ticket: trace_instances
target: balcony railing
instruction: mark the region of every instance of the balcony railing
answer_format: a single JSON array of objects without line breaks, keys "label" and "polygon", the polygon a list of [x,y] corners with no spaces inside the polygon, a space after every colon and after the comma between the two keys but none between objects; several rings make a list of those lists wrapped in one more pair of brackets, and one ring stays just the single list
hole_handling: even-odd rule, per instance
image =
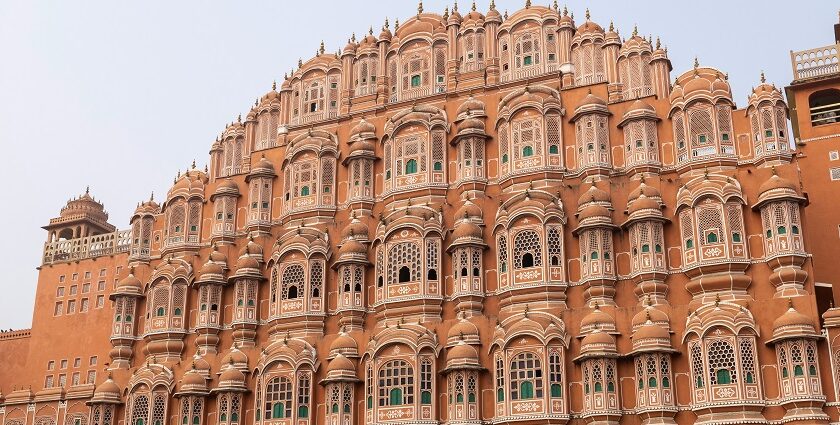
[{"label": "balcony railing", "polygon": [[840,49],[840,44],[835,44],[818,48],[794,52],[790,52],[793,71],[796,80],[800,80],[840,73],[840,58],[838,58],[838,52]]},{"label": "balcony railing", "polygon": [[78,260],[116,254],[129,251],[131,241],[131,230],[121,230],[112,233],[67,240],[62,240],[54,242],[49,242],[45,244],[43,259],[43,264],[51,264],[57,262]]}]

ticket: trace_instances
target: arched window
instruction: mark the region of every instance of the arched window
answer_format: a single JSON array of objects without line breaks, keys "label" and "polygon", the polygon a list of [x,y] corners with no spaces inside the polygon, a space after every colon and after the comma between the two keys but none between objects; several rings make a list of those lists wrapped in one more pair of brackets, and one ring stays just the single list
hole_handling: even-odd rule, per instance
[{"label": "arched window", "polygon": [[389,406],[410,405],[414,403],[414,388],[413,383],[414,377],[413,368],[406,361],[400,360],[392,360],[384,365],[379,371],[379,406]]},{"label": "arched window", "polygon": [[718,237],[716,233],[712,232],[711,232],[706,235],[707,243],[717,243],[718,241]]},{"label": "arched window", "polygon": [[562,363],[559,351],[552,351],[549,356],[549,373],[550,395],[552,398],[557,397],[562,397]]},{"label": "arched window", "polygon": [[529,267],[537,267],[542,266],[542,256],[540,240],[538,233],[533,230],[524,230],[517,233],[514,239],[514,268],[519,269]]},{"label": "arched window", "polygon": [[310,192],[309,186],[303,186],[301,189],[301,193],[300,191],[301,196],[307,196],[311,193]]},{"label": "arched window", "polygon": [[282,299],[285,300],[298,298],[303,287],[304,283],[304,268],[299,264],[292,264],[285,268],[282,275]]},{"label": "arched window", "polygon": [[292,411],[292,383],[290,379],[286,377],[275,377],[268,382],[265,393],[265,402],[264,411],[265,419],[274,419],[291,417]]},{"label": "arched window", "polygon": [[402,266],[399,270],[399,283],[409,282],[411,279],[410,269],[406,266]]},{"label": "arched window", "polygon": [[528,352],[518,354],[511,363],[510,372],[510,386],[511,400],[523,400],[543,397],[543,377],[540,359],[535,354]]},{"label": "arched window", "polygon": [[405,169],[405,174],[413,174],[417,172],[417,162],[415,159],[411,159],[406,162]]},{"label": "arched window", "polygon": [[529,157],[533,155],[533,147],[529,146],[524,146],[522,149],[522,156],[525,157]]},{"label": "arched window", "polygon": [[815,92],[809,96],[809,106],[812,126],[826,125],[840,122],[840,90],[834,89],[828,89]]}]

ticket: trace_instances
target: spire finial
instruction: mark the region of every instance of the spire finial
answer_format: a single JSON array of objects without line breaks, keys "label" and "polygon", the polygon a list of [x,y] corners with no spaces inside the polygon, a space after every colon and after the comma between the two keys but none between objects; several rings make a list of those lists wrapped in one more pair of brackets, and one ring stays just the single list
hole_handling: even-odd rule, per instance
[{"label": "spire finial", "polygon": [[191,164],[191,168],[194,169],[196,168],[196,163],[194,158]]},{"label": "spire finial", "polygon": [[585,11],[585,18],[588,22],[590,20],[591,16],[589,9],[587,8]]},{"label": "spire finial", "polygon": [[418,19],[420,16],[423,12],[423,5],[422,0],[418,3],[417,13]]},{"label": "spire finial", "polygon": [[656,41],[656,48],[658,51],[661,47],[661,44],[659,36],[657,36]]},{"label": "spire finial", "polygon": [[399,18],[396,18],[395,21],[395,31],[399,29]]},{"label": "spire finial", "polygon": [[369,28],[369,35],[373,35],[373,30],[371,25]]},{"label": "spire finial", "polygon": [[241,112],[239,115],[238,113],[237,122],[240,123],[241,123],[242,119],[241,116]]},{"label": "spire finial", "polygon": [[472,11],[476,11],[476,4],[474,0],[473,0],[471,8]]},{"label": "spire finial", "polygon": [[760,76],[760,81],[761,83],[765,83],[766,81],[765,74],[763,70],[762,69]]},{"label": "spire finial", "polygon": [[614,24],[612,20],[611,19],[608,31],[610,32],[614,32]]},{"label": "spire finial", "polygon": [[693,66],[695,70],[699,67],[699,60],[697,56],[695,56]]},{"label": "spire finial", "polygon": [[154,193],[152,190],[150,197],[150,202],[154,201]]},{"label": "spire finial", "polygon": [[90,185],[86,186],[85,193],[87,195],[89,195],[89,186]]},{"label": "spire finial", "polygon": [[298,63],[298,68],[301,68],[303,64],[303,62],[301,58],[299,58]]},{"label": "spire finial", "polygon": [[554,0],[552,6],[555,12],[558,11],[559,6],[557,0]]},{"label": "spire finial", "polygon": [[449,6],[445,6],[445,9],[443,15],[444,20],[447,21],[449,18]]},{"label": "spire finial", "polygon": [[525,4],[525,8],[530,8],[531,6],[531,2],[530,0],[526,0]]},{"label": "spire finial", "polygon": [[568,10],[567,5],[564,4],[563,12],[563,16],[568,16]]},{"label": "spire finial", "polygon": [[633,33],[632,31],[632,36],[634,36],[634,37],[638,35],[638,31],[637,24],[634,24]]},{"label": "spire finial", "polygon": [[389,21],[387,17],[385,18],[384,29],[388,29],[389,27]]},{"label": "spire finial", "polygon": [[490,2],[489,9],[490,10],[495,10],[495,0],[491,0]]},{"label": "spire finial", "polygon": [[325,50],[325,45],[323,40],[322,40],[319,47],[319,52],[320,54],[324,54]]}]

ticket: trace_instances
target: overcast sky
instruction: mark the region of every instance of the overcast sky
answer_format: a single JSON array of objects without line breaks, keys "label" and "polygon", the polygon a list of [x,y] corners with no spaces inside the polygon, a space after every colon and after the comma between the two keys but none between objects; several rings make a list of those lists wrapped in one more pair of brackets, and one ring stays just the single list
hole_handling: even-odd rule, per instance
[{"label": "overcast sky", "polygon": [[[93,195],[104,202],[114,225],[124,229],[137,202],[148,198],[152,190],[162,199],[178,170],[184,170],[195,159],[201,168],[207,162],[209,146],[227,123],[246,113],[253,102],[302,59],[312,57],[323,39],[329,53],[343,47],[352,33],[363,35],[371,25],[377,35],[386,17],[404,21],[416,13],[416,1],[141,1],[61,1],[1,0],[0,7],[0,181],[5,182],[0,219],[4,230],[0,251],[0,329],[30,327],[39,264],[46,232],[40,228],[58,213],[69,197],[81,194],[89,184]],[[588,6],[593,20],[607,27],[611,19],[626,38],[636,23],[642,35],[661,36],[674,67],[672,78],[691,67],[695,54],[701,62],[729,73],[737,105],[744,106],[749,89],[757,84],[760,71],[765,70],[768,80],[782,87],[792,79],[788,52],[832,44],[838,4],[830,1],[709,1],[698,2],[608,1],[567,2],[580,24]],[[524,1],[496,0],[498,11],[521,9]],[[447,1],[425,1],[425,11],[442,13]],[[490,0],[478,1],[478,11],[486,12]],[[470,3],[461,1],[460,12],[469,11]]]}]

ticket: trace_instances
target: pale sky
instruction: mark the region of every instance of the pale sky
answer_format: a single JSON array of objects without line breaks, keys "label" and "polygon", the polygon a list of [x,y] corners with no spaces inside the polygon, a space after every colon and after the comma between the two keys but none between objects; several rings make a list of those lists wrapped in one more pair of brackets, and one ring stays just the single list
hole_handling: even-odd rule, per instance
[{"label": "pale sky", "polygon": [[[372,25],[377,36],[386,17],[404,21],[416,13],[417,1],[141,1],[63,1],[1,0],[0,11],[0,181],[5,182],[0,219],[4,232],[0,249],[0,329],[30,327],[40,257],[47,232],[39,228],[56,216],[68,198],[81,194],[89,184],[93,195],[104,202],[112,224],[124,230],[137,202],[148,198],[152,190],[162,200],[178,170],[185,170],[194,158],[202,168],[213,140],[239,113],[246,114],[255,99],[270,90],[271,82],[297,66],[298,58],[309,59],[324,39],[328,53],[343,47],[352,33],[362,36]],[[757,84],[762,69],[769,81],[783,87],[792,80],[789,52],[832,44],[839,3],[828,1],[721,1],[685,2],[641,1],[569,1],[567,5],[581,24],[588,6],[593,20],[606,28],[612,19],[623,37],[629,36],[635,23],[642,35],[660,36],[674,67],[673,78],[690,68],[696,54],[702,64],[728,71],[738,107],[744,107],[750,88]],[[524,0],[496,0],[497,9],[513,11],[524,6]],[[441,13],[449,2],[425,1],[425,11]],[[489,0],[481,0],[476,7],[485,13]],[[461,0],[460,11],[466,14],[471,3]]]}]

